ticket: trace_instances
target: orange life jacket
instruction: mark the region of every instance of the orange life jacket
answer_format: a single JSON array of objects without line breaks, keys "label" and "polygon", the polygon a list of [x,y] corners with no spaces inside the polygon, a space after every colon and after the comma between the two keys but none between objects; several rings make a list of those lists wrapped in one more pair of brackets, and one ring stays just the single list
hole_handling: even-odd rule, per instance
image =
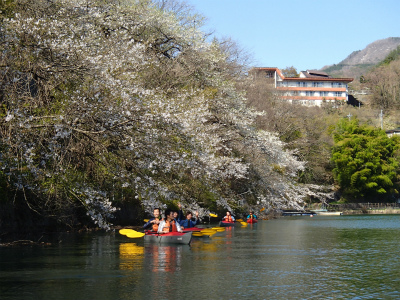
[{"label": "orange life jacket", "polygon": [[163,228],[163,232],[165,233],[172,232],[177,232],[177,229],[175,221],[176,220],[168,221],[166,219],[165,224]]},{"label": "orange life jacket", "polygon": [[[159,224],[154,223],[152,226],[152,231],[158,232],[156,231],[158,231]],[[160,217],[157,219],[160,220]]]},{"label": "orange life jacket", "polygon": [[225,221],[230,222],[234,221],[233,220],[231,216],[229,215],[230,216],[225,216]]},{"label": "orange life jacket", "polygon": [[158,231],[159,224],[154,223],[152,226],[152,231],[156,231],[154,232]]}]

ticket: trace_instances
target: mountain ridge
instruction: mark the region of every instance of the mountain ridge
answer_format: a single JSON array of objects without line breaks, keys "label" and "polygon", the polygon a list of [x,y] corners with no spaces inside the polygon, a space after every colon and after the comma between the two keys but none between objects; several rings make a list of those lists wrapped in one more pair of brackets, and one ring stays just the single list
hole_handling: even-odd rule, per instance
[{"label": "mountain ridge", "polygon": [[323,67],[320,70],[325,72],[329,74],[334,77],[349,77],[358,78],[365,73],[371,68],[385,59],[388,54],[395,49],[400,46],[400,37],[391,37],[383,39],[377,40],[369,44],[363,49],[354,51],[343,60],[337,64],[329,65]]}]

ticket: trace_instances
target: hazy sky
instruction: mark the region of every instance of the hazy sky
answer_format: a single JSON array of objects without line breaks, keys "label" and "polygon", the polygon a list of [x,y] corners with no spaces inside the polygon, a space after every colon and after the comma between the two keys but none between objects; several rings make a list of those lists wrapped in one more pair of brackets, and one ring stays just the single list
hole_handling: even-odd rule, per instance
[{"label": "hazy sky", "polygon": [[288,0],[284,1],[274,0],[186,0],[196,11],[207,18],[206,25],[202,31],[214,30],[216,37],[230,37],[254,57],[254,66],[283,68],[293,66],[299,71],[310,69],[319,69],[326,65],[338,63],[354,51],[361,50],[374,41],[390,37],[400,37],[400,0],[338,0],[334,1],[316,0]]}]

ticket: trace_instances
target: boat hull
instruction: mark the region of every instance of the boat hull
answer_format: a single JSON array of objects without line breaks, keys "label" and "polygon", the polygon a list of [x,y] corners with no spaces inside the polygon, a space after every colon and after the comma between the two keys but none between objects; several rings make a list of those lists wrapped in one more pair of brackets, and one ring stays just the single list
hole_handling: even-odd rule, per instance
[{"label": "boat hull", "polygon": [[220,220],[220,225],[221,227],[225,227],[234,226],[235,224],[235,222],[221,221]]},{"label": "boat hull", "polygon": [[192,227],[190,228],[185,228],[184,227],[183,232],[190,232],[197,231],[198,232],[203,230],[205,228]]},{"label": "boat hull", "polygon": [[330,211],[322,212],[322,211],[320,212],[316,212],[317,216],[336,216],[344,214],[342,212]]},{"label": "boat hull", "polygon": [[184,233],[177,232],[173,232],[161,234],[155,233],[146,233],[144,237],[144,241],[146,242],[164,244],[189,244],[192,238],[192,233],[191,231],[189,232],[182,232]]},{"label": "boat hull", "polygon": [[255,219],[249,219],[251,218],[247,219],[247,223],[256,223],[259,222]]}]

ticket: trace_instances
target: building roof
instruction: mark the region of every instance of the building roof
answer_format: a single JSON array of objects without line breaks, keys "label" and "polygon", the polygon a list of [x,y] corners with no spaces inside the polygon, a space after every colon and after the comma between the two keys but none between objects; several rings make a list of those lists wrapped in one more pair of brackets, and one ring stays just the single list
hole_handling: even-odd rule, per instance
[{"label": "building roof", "polygon": [[317,70],[308,70],[306,71],[301,71],[301,73],[303,73],[306,78],[313,77],[330,77],[327,73]]},{"label": "building roof", "polygon": [[284,77],[283,80],[292,81],[328,81],[347,82],[351,82],[355,79],[353,78],[342,78],[324,77],[310,77],[306,78],[292,77]]},{"label": "building roof", "polygon": [[279,76],[282,80],[295,81],[328,81],[347,82],[351,82],[355,79],[353,78],[335,78],[331,77],[326,73],[321,71],[315,70],[311,70],[303,71],[299,72],[302,73],[304,77],[285,77],[279,69],[275,67],[256,67],[251,70],[258,71],[276,71]]}]

